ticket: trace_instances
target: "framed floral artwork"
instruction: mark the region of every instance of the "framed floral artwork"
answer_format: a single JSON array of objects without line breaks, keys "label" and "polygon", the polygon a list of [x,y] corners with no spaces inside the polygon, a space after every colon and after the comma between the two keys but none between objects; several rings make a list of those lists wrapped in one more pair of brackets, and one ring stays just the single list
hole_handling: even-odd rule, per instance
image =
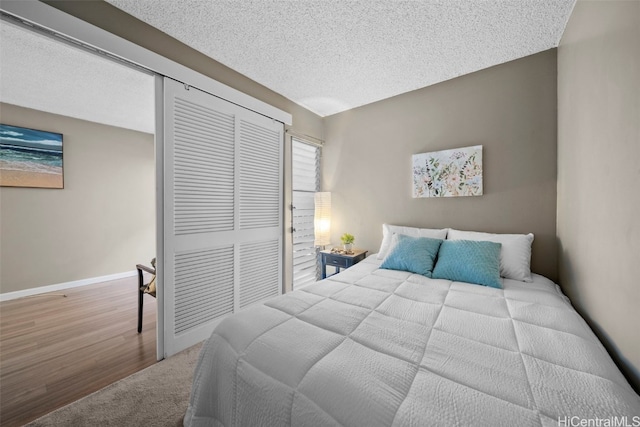
[{"label": "framed floral artwork", "polygon": [[483,194],[482,167],[482,145],[412,155],[413,170],[413,198],[436,197],[479,196]]}]

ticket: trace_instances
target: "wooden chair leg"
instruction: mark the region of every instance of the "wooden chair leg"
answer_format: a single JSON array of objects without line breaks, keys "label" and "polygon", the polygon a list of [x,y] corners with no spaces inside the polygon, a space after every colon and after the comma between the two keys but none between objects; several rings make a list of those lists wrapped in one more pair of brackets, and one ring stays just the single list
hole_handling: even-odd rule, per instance
[{"label": "wooden chair leg", "polygon": [[138,269],[138,323],[137,330],[140,334],[142,330],[143,312],[143,301],[144,293],[142,290],[144,278],[143,280],[143,273],[141,269]]}]

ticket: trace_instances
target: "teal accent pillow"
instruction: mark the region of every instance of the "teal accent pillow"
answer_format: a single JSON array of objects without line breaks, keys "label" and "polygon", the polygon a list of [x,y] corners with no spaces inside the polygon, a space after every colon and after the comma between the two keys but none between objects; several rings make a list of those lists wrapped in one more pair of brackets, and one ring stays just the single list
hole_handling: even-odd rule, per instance
[{"label": "teal accent pillow", "polygon": [[440,246],[443,240],[423,237],[414,237],[398,234],[396,236],[397,242],[383,261],[380,268],[406,271],[423,275],[427,277],[431,277],[434,264]]},{"label": "teal accent pillow", "polygon": [[502,288],[502,283],[500,277],[500,262],[501,244],[487,241],[453,240],[446,240],[440,245],[437,262],[431,276],[435,279],[445,279],[482,285],[495,288]]}]

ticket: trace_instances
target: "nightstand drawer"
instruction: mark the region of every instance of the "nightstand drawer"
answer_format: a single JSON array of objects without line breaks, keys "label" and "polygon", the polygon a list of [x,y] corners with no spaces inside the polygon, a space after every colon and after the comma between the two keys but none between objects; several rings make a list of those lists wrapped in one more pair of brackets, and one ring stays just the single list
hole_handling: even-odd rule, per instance
[{"label": "nightstand drawer", "polygon": [[321,259],[321,276],[323,280],[327,277],[326,270],[327,266],[335,268],[337,274],[342,269],[346,269],[356,264],[365,258],[367,253],[366,250],[357,249],[349,254],[327,250],[325,251],[320,251]]},{"label": "nightstand drawer", "polygon": [[351,260],[348,259],[343,257],[337,257],[327,256],[326,259],[326,266],[346,267],[350,266]]}]

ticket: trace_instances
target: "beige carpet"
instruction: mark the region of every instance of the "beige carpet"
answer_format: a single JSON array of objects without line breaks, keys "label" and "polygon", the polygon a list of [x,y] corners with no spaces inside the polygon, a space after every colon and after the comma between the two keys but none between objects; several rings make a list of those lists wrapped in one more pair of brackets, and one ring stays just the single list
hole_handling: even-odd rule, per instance
[{"label": "beige carpet", "polygon": [[27,426],[121,426],[182,426],[182,420],[187,408],[193,375],[201,344],[198,344],[100,390],[94,393],[29,423]]}]

